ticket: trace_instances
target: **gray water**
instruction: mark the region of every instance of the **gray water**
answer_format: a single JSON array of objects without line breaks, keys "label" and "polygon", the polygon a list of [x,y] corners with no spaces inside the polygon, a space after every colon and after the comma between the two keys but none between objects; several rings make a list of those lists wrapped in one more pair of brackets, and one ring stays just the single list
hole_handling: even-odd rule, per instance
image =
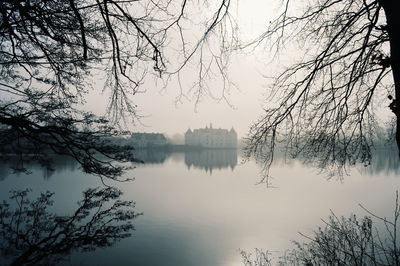
[{"label": "gray water", "polygon": [[[388,216],[392,213],[395,197],[395,191],[400,188],[399,161],[383,150],[370,167],[356,166],[350,169],[347,175],[340,177],[329,177],[313,167],[305,165],[298,161],[286,161],[278,158],[271,171],[273,188],[269,187],[264,184],[259,184],[261,167],[251,160],[243,164],[241,155],[235,150],[215,150],[180,153],[162,152],[152,152],[143,150],[136,154],[147,163],[134,165],[136,168],[126,173],[125,177],[133,177],[134,181],[122,183],[105,180],[108,185],[116,186],[124,192],[123,199],[136,201],[136,210],[144,214],[133,221],[136,229],[131,237],[122,240],[113,246],[83,253],[73,252],[62,265],[138,265],[145,266],[190,265],[231,266],[242,265],[239,250],[251,251],[255,248],[267,250],[277,255],[286,249],[293,247],[292,240],[303,240],[298,231],[309,235],[332,211],[337,215],[349,216],[352,212],[363,217],[366,213],[358,206],[359,202],[377,215]],[[82,173],[74,161],[63,158],[55,160],[54,167],[55,171],[50,171],[34,164],[28,166],[32,174],[12,173],[13,160],[0,164],[0,201],[8,198],[8,191],[27,188],[31,188],[33,197],[46,190],[55,192],[53,205],[51,211],[61,214],[70,214],[74,211],[84,189],[104,186],[99,178]]]}]

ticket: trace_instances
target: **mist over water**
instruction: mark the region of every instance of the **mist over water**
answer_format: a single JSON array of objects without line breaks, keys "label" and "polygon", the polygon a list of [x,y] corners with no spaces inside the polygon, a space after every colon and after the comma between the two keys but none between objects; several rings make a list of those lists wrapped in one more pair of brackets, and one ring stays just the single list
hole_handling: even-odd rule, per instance
[{"label": "mist over water", "polygon": [[[239,250],[267,249],[276,255],[293,246],[291,240],[303,240],[297,232],[309,233],[322,223],[321,218],[326,218],[332,209],[337,215],[348,216],[352,213],[362,216],[367,213],[358,207],[359,203],[381,216],[388,216],[392,213],[396,189],[400,188],[399,169],[396,156],[390,156],[390,150],[378,151],[375,161],[369,167],[359,166],[352,167],[349,174],[340,178],[329,178],[314,168],[297,161],[289,161],[277,158],[271,171],[273,188],[269,188],[264,184],[259,184],[261,167],[252,160],[242,163],[243,159],[240,152],[232,150],[202,150],[186,152],[175,152],[168,150],[138,150],[135,155],[146,163],[134,164],[136,168],[126,173],[125,177],[132,177],[134,181],[122,183],[103,180],[107,184],[123,190],[122,200],[131,200],[136,202],[135,211],[144,213],[132,221],[136,230],[132,232],[132,236],[123,239],[111,247],[94,249],[91,253],[74,251],[60,265],[207,265],[228,266],[242,265]],[[75,162],[66,158],[54,157],[52,171],[35,164],[25,165],[32,173],[28,175],[22,173],[14,174],[12,168],[18,168],[18,159],[3,160],[0,169],[1,176],[0,189],[1,200],[7,200],[10,190],[32,188],[32,198],[47,190],[54,192],[54,203],[48,211],[62,215],[69,215],[76,211],[76,202],[82,198],[82,190],[104,186],[99,178],[82,173]]]}]

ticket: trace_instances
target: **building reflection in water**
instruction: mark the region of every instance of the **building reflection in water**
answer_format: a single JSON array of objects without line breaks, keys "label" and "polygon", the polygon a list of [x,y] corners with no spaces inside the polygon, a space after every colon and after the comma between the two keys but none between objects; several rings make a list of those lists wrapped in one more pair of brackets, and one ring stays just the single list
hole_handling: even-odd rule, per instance
[{"label": "building reflection in water", "polygon": [[142,160],[146,164],[162,164],[166,162],[166,160],[176,154],[183,154],[184,158],[184,162],[189,169],[192,167],[204,170],[212,174],[213,169],[218,169],[229,168],[233,171],[238,161],[237,149],[197,149],[181,151],[175,151],[168,149],[141,149],[133,151],[137,159]]},{"label": "building reflection in water", "polygon": [[[171,148],[161,148],[159,149],[139,149],[134,151],[134,154],[137,159],[143,161],[144,164],[163,164],[170,160],[177,162],[184,162],[188,169],[194,168],[201,169],[210,173],[214,170],[227,168],[234,169],[238,163],[238,149],[195,149],[175,150]],[[0,182],[9,176],[18,175],[25,172],[20,169],[27,169],[27,173],[35,171],[40,171],[44,179],[48,179],[57,174],[63,172],[76,170],[78,164],[72,158],[64,156],[51,156],[51,164],[48,166],[37,163],[39,162],[26,160],[22,163],[14,156],[0,157]],[[377,175],[382,174],[389,175],[391,174],[400,175],[400,161],[397,149],[387,148],[377,148],[373,153],[371,164],[366,167],[362,167],[362,172],[371,175]],[[275,162],[278,163],[284,161],[285,165],[289,166],[292,161],[284,159],[284,155],[280,154],[275,154]],[[301,163],[308,164],[299,158]],[[137,166],[137,163],[133,163]]]},{"label": "building reflection in water", "polygon": [[138,149],[133,151],[133,153],[136,159],[143,161],[144,163],[153,164],[161,164],[165,162],[167,158],[171,155],[171,151],[167,149]]},{"label": "building reflection in water", "polygon": [[0,203],[0,254],[2,258],[0,265],[54,265],[68,258],[69,254],[73,251],[85,252],[94,250],[99,247],[107,247],[111,246],[121,239],[129,237],[134,229],[132,221],[140,214],[134,211],[135,204],[131,201],[120,201],[121,191],[114,187],[88,189],[83,192],[83,199],[78,202],[78,207],[70,216],[66,215],[60,216],[47,211],[53,204],[52,197],[54,193],[47,192],[42,194],[36,199],[30,199],[30,190],[15,191],[11,192],[10,200]]},{"label": "building reflection in water", "polygon": [[228,168],[228,167],[233,171],[237,163],[237,149],[204,149],[202,150],[185,152],[185,163],[189,169],[193,167],[204,170],[212,174],[213,169],[217,169]]}]

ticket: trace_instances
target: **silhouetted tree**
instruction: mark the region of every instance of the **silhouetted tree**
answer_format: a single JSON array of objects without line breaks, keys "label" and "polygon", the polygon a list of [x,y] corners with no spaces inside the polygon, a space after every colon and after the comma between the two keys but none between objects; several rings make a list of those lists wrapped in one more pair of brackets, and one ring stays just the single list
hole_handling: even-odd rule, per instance
[{"label": "silhouetted tree", "polygon": [[[0,123],[4,129],[1,136],[2,149],[6,152],[18,153],[22,157],[28,153],[41,161],[46,162],[43,150],[70,155],[78,161],[86,172],[117,179],[125,168],[113,162],[125,162],[134,159],[129,148],[120,148],[105,137],[119,133],[111,125],[122,125],[126,114],[136,118],[136,105],[131,101],[130,96],[136,94],[147,73],[151,73],[157,76],[165,74],[167,79],[171,74],[179,74],[189,62],[197,60],[200,66],[197,85],[203,87],[206,78],[213,68],[217,69],[222,79],[226,79],[225,64],[229,51],[224,48],[232,40],[234,26],[230,23],[228,9],[231,0],[222,0],[203,9],[202,25],[195,29],[195,18],[189,18],[194,11],[198,13],[203,4],[185,1],[172,1],[130,0],[126,1],[110,0],[8,0],[0,2]],[[92,114],[79,111],[79,104],[85,103],[85,95],[91,87],[93,77],[102,75],[108,77],[104,85],[111,93],[107,119],[97,117]],[[219,38],[221,46],[212,49],[208,42],[208,38],[213,35]],[[189,22],[193,27],[186,28]],[[223,30],[224,34],[216,35]]]},{"label": "silhouetted tree", "polygon": [[370,163],[377,118],[374,105],[389,104],[386,97],[392,94],[390,107],[396,116],[397,122],[396,140],[400,149],[400,120],[397,102],[400,98],[400,19],[397,15],[395,6],[397,2],[393,0],[340,0],[302,1],[286,0],[283,4],[283,11],[280,16],[269,24],[268,28],[253,44],[259,44],[266,41],[279,52],[285,46],[294,47],[295,42],[301,47],[296,53],[303,51],[304,55],[298,62],[287,68],[275,78],[271,88],[271,100],[262,117],[250,129],[247,150],[248,154],[262,155],[267,172],[273,160],[276,144],[281,141],[284,148],[292,157],[303,156],[317,160],[320,166],[325,168],[332,165],[336,168],[359,162],[366,164]]},{"label": "silhouetted tree", "polygon": [[[243,251],[241,253],[243,258],[244,264],[248,266],[291,265],[350,265],[354,266],[359,265],[400,265],[400,250],[399,246],[400,242],[398,236],[400,209],[397,193],[393,218],[389,219],[378,216],[365,209],[370,215],[359,219],[353,214],[348,218],[342,217],[338,217],[333,213],[325,223],[325,227],[320,227],[310,236],[302,235],[307,238],[307,242],[294,242],[296,246],[293,250],[288,250],[279,258],[273,258],[272,254],[267,251],[255,250],[254,254]],[[380,226],[379,230],[376,226]]]},{"label": "silhouetted tree", "polygon": [[246,266],[272,266],[271,255],[268,251],[264,251],[256,248],[254,253],[247,252],[243,250],[240,251],[242,257],[243,263]]},{"label": "silhouetted tree", "polygon": [[113,188],[88,189],[83,192],[83,199],[78,202],[78,207],[71,216],[61,216],[49,213],[47,209],[53,204],[52,197],[54,193],[47,192],[41,194],[36,200],[30,201],[29,196],[29,190],[13,191],[9,202],[4,201],[0,206],[0,250],[2,258],[11,265],[38,265],[45,263],[52,265],[66,259],[68,254],[72,251],[91,251],[98,247],[107,247],[124,238],[129,237],[134,229],[132,222],[140,213],[133,212],[135,205],[132,201],[120,201],[121,191]]}]

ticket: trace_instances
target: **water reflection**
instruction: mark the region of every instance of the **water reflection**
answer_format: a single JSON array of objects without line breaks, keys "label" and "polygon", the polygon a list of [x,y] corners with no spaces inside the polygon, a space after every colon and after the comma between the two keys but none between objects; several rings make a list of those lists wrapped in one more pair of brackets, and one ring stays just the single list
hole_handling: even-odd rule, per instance
[{"label": "water reflection", "polygon": [[133,152],[135,157],[136,158],[148,164],[160,164],[164,163],[169,156],[171,156],[172,152],[171,150],[165,149],[138,149]]},{"label": "water reflection", "polygon": [[[140,149],[134,151],[135,156],[145,164],[164,164],[169,160],[178,161],[183,161],[189,169],[194,168],[203,170],[211,174],[213,170],[229,168],[233,171],[238,163],[238,150],[234,149],[205,149],[178,151],[171,149]],[[0,182],[12,174],[21,174],[20,168],[28,169],[28,172],[40,170],[44,179],[49,179],[55,174],[67,171],[72,171],[76,169],[78,165],[74,160],[68,156],[51,156],[51,165],[43,165],[33,160],[31,161],[25,159],[23,165],[17,156],[0,157]],[[362,172],[371,175],[393,174],[400,175],[400,160],[395,149],[389,148],[380,148],[375,150],[372,158],[371,165],[358,167]],[[276,154],[274,164],[282,165],[283,164],[287,167],[293,166],[294,160],[286,160],[284,154]],[[306,161],[302,163],[307,165]]]},{"label": "water reflection", "polygon": [[374,150],[371,165],[364,167],[364,171],[370,175],[387,175],[391,174],[400,175],[400,160],[397,149],[393,146],[394,147],[381,148]]},{"label": "water reflection", "polygon": [[49,164],[41,164],[37,161],[32,159],[26,158],[23,161],[18,158],[18,156],[10,156],[2,156],[0,159],[0,181],[6,178],[11,175],[29,174],[30,173],[39,170],[42,174],[43,179],[47,179],[51,178],[55,174],[67,171],[72,171],[77,168],[78,164],[74,159],[68,156],[54,155],[49,158]]},{"label": "water reflection", "polygon": [[1,265],[54,265],[65,259],[71,251],[79,251],[83,252],[92,251],[98,247],[107,247],[124,238],[131,236],[131,232],[134,228],[132,222],[139,214],[133,211],[135,204],[131,201],[120,201],[121,191],[115,188],[88,189],[83,192],[83,199],[78,202],[78,207],[71,216],[60,216],[47,211],[53,204],[52,198],[54,194],[49,192],[43,193],[36,199],[30,199],[30,190],[13,191],[8,202],[4,201],[0,206],[0,247],[2,259]]},{"label": "water reflection", "polygon": [[213,169],[218,169],[229,168],[233,171],[237,164],[238,158],[238,153],[236,149],[197,149],[182,151],[175,151],[171,149],[142,149],[134,151],[135,157],[141,160],[146,164],[161,164],[165,163],[167,159],[179,160],[183,159],[181,156],[175,156],[178,154],[183,154],[183,158],[186,165],[189,169],[192,167],[203,170],[212,174]]},{"label": "water reflection", "polygon": [[217,169],[228,168],[228,167],[233,171],[237,163],[237,149],[211,149],[209,150],[203,150],[188,152],[185,153],[185,163],[190,170],[192,166],[196,168],[202,169],[212,174],[213,169]]},{"label": "water reflection", "polygon": [[[156,266],[193,265],[240,266],[241,258],[238,249],[250,250],[256,247],[267,247],[272,250],[285,250],[290,246],[291,240],[299,240],[298,231],[307,233],[310,228],[318,228],[321,217],[327,217],[331,208],[339,215],[347,215],[357,209],[358,203],[362,203],[383,216],[391,212],[393,189],[400,186],[398,175],[381,178],[367,178],[354,169],[344,182],[328,182],[311,168],[293,160],[291,164],[280,162],[278,157],[274,166],[275,174],[274,184],[279,189],[267,189],[262,185],[254,185],[259,179],[260,168],[252,161],[236,166],[241,157],[231,150],[163,151],[157,152],[148,150],[141,153],[146,156],[148,162],[127,173],[135,178],[135,182],[109,183],[122,189],[126,198],[134,197],[138,204],[138,209],[146,214],[133,222],[138,230],[134,235],[107,249],[99,248],[91,254],[81,253],[79,248],[72,249],[67,261],[59,265],[124,265]],[[18,177],[11,174],[0,183],[0,196],[7,197],[7,190],[31,187],[36,191],[50,190],[55,192],[54,200],[58,204],[47,208],[47,212],[74,214],[77,210],[75,203],[85,188],[101,186],[101,181],[96,177],[90,176],[77,169],[77,164],[73,170],[70,162],[62,159],[55,159],[56,165],[50,179],[43,179],[43,167],[37,164],[31,164],[32,174]],[[365,169],[382,169],[386,167],[398,169],[382,151],[382,158],[377,165],[373,164]],[[13,164],[9,161],[1,164],[8,169]],[[90,216],[78,223],[83,227]],[[17,249],[19,253],[7,261],[17,257],[23,252]],[[48,257],[51,265],[55,264],[52,258]],[[208,174],[212,168],[212,177]],[[370,195],[381,195],[376,198]]]},{"label": "water reflection", "polygon": [[[213,169],[220,169],[229,168],[233,171],[238,162],[238,155],[236,149],[202,149],[187,151],[176,151],[169,149],[140,149],[134,151],[134,155],[145,164],[163,164],[169,159],[176,161],[184,161],[189,170],[192,167],[203,170],[212,174]],[[27,173],[38,170],[41,172],[44,179],[48,179],[58,173],[66,171],[71,171],[77,168],[78,164],[71,157],[55,155],[50,159],[51,165],[43,165],[34,160],[30,161],[25,159],[23,163],[15,156],[2,157],[0,164],[0,181],[3,180],[12,174],[16,174]]]},{"label": "water reflection", "polygon": [[[216,169],[222,169],[229,168],[233,171],[238,163],[238,150],[234,149],[200,149],[194,150],[176,151],[172,149],[141,149],[134,152],[135,156],[146,164],[163,164],[170,159],[177,161],[183,160],[188,169],[194,168],[203,170],[211,174]],[[372,157],[371,165],[359,167],[367,174],[371,175],[388,174],[400,174],[400,161],[396,150],[388,147],[389,148],[381,148],[374,150],[373,159]],[[292,166],[294,162],[300,160],[303,164],[307,165],[308,163],[302,159],[294,160],[286,160],[284,154],[276,154],[274,164],[280,164],[284,163],[286,168]]]}]

